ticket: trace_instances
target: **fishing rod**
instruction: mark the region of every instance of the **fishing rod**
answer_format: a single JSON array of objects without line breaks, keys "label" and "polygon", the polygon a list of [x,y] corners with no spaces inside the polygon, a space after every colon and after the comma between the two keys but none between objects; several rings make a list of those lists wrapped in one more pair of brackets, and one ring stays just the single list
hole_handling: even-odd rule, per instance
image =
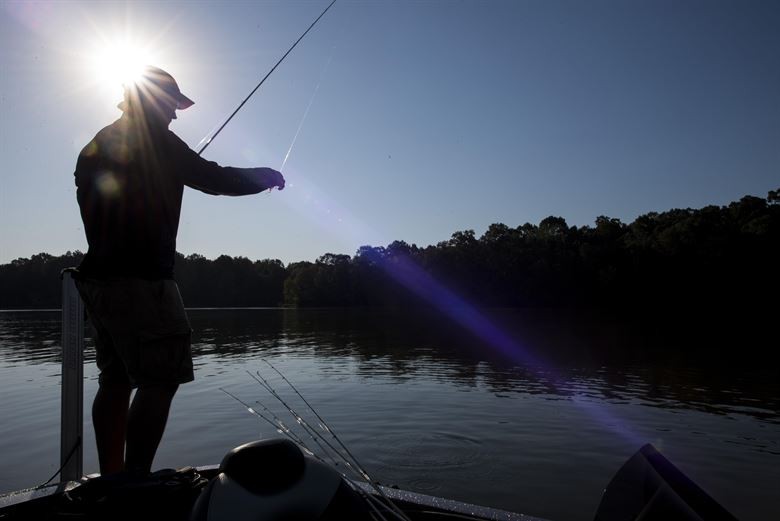
[{"label": "fishing rod", "polygon": [[[329,464],[316,453],[309,449],[301,439],[295,433],[285,426],[281,420],[271,411],[259,402],[255,402],[262,406],[275,419],[272,420],[257,411],[250,405],[223,388],[218,389],[226,394],[246,408],[253,415],[271,425],[281,434],[286,435],[290,440],[301,448],[307,454],[325,464]],[[376,513],[380,520],[389,521],[376,506],[377,504],[384,509],[389,506],[372,497],[361,488],[354,484],[350,479],[343,471],[337,470],[340,476],[345,479],[349,487],[364,498],[371,509]],[[335,466],[338,466],[338,461],[331,456],[334,460]],[[322,447],[315,437],[312,438]],[[47,484],[48,482],[38,487],[39,488]],[[405,517],[402,521],[408,521]]]},{"label": "fishing rod", "polygon": [[266,80],[298,44],[336,2],[336,0],[332,0],[330,4],[325,9],[303,33],[260,81],[254,88],[210,138],[208,138],[203,146],[197,153],[200,156],[214,139],[231,120],[236,114],[247,102]]},{"label": "fishing rod", "polygon": [[[328,447],[345,463],[347,468],[365,480],[372,489],[379,494],[379,498],[372,498],[370,494],[363,494],[365,498],[380,517],[386,521],[385,517],[376,510],[376,504],[388,509],[386,513],[391,514],[404,521],[410,521],[409,517],[385,494],[378,482],[373,480],[326,422],[290,381],[273,365],[268,360],[263,360],[270,368],[274,370],[293,391],[297,394],[319,421],[319,426],[326,432],[347,452],[348,458],[338,450],[323,436],[310,426],[308,422],[286,402],[263,376],[257,371],[254,376],[250,371],[246,372],[264,388],[287,409],[301,427],[322,447],[317,438],[323,442]],[[337,461],[333,456],[328,454],[323,447],[323,453]],[[356,490],[352,482],[347,482]],[[342,476],[347,477],[343,472]]]},{"label": "fishing rod", "polygon": [[[376,481],[371,478],[352,453],[319,414],[290,381],[273,365],[267,360],[263,360],[269,367],[279,375],[282,379],[300,398],[319,421],[319,425],[323,430],[331,435],[335,441],[339,444],[349,457],[348,459],[331,445],[325,438],[318,434],[322,441],[342,458],[349,468],[358,472],[379,495],[386,503],[394,515],[406,521],[410,521],[404,512],[393,503],[387,496]],[[310,428],[305,420],[297,413],[291,409],[258,371],[255,373],[259,378],[254,378],[259,382],[278,400],[281,402],[303,427]],[[350,463],[349,459],[351,459],[354,466]]]}]

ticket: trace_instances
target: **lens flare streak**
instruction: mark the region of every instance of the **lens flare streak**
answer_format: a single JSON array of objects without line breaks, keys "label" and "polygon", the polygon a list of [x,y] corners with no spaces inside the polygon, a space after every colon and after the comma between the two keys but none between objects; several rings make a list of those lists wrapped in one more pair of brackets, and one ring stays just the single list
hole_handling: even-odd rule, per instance
[{"label": "lens flare streak", "polygon": [[[374,260],[394,280],[435,307],[453,321],[485,342],[489,346],[514,361],[536,371],[537,376],[548,385],[554,388],[563,388],[564,378],[555,371],[550,364],[525,349],[509,335],[461,297],[443,285],[409,258],[403,255],[396,255],[389,259],[383,258]],[[625,423],[602,407],[575,395],[571,400],[589,415],[633,445],[641,445],[645,442]]]}]

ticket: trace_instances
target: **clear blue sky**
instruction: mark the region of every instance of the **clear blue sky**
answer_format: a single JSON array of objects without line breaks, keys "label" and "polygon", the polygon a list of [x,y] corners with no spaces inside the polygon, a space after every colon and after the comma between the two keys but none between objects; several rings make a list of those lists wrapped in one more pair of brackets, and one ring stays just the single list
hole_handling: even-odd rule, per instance
[{"label": "clear blue sky", "polygon": [[[177,250],[186,253],[243,255],[253,259],[312,260],[326,252],[353,254],[361,244],[383,245],[398,238],[421,246],[447,239],[455,230],[474,229],[479,236],[494,221],[515,226],[556,214],[572,225],[590,224],[601,214],[629,221],[644,212],[727,203],[746,194],[763,196],[780,183],[780,2],[661,1],[355,2],[340,0],[207,150],[204,156],[225,165],[280,167],[317,85],[318,90],[284,170],[289,186],[284,191],[243,198],[212,197],[186,190]],[[99,84],[85,64],[105,40],[127,35],[152,47],[161,66],[173,74],[194,104],[170,128],[192,146],[225,118],[328,2],[0,2],[0,263],[44,251],[54,254],[86,248],[72,177],[77,153],[99,129],[117,119],[121,89]]]}]

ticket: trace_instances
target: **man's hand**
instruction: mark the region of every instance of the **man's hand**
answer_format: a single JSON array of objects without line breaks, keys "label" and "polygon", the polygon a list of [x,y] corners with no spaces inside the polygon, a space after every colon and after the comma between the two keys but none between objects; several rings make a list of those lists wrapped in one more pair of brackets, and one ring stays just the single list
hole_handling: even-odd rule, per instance
[{"label": "man's hand", "polygon": [[280,190],[284,189],[285,185],[285,180],[281,173],[273,169],[265,167],[265,168],[260,169],[262,174],[262,184],[265,188],[263,189],[270,189],[277,188]]},{"label": "man's hand", "polygon": [[276,186],[279,190],[283,190],[285,186],[285,180],[281,172],[272,169],[272,176],[273,182],[272,187]]}]

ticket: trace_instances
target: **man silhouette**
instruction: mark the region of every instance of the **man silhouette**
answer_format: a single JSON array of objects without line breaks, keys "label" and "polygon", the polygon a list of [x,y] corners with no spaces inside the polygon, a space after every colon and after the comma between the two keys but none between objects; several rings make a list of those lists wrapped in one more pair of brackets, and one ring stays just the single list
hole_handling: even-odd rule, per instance
[{"label": "man silhouette", "polygon": [[[80,153],[75,172],[78,202],[89,247],[75,281],[96,331],[96,362],[101,373],[92,411],[101,475],[119,472],[148,473],[164,431],[171,403],[179,384],[193,380],[189,322],[173,274],[177,235],[184,185],[215,195],[245,195],[285,186],[282,174],[270,168],[224,168],[199,156],[167,128],[178,110],[189,108],[194,102],[182,94],[172,76],[159,68],[147,67],[139,80],[125,87],[121,118],[100,131]],[[137,390],[131,405],[130,396],[133,388]]]}]

